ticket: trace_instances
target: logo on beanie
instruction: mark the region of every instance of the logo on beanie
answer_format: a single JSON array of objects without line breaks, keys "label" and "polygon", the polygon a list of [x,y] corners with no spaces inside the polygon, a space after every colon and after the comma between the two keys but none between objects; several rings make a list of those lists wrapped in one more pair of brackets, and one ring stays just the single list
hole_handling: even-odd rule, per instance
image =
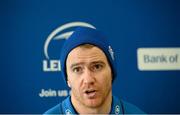
[{"label": "logo on beanie", "polygon": [[[96,28],[92,25],[88,23],[84,22],[70,22],[72,23],[68,23],[60,26],[50,33],[50,34],[47,38],[44,45],[44,54],[46,59],[44,60],[43,61],[43,71],[59,71],[61,70],[60,65],[60,61],[59,59],[55,60],[50,59],[50,57],[48,53],[48,48],[50,44],[51,41],[53,40],[57,40],[68,39],[70,35],[71,36],[73,32],[73,29],[72,31],[68,31],[71,29],[77,27],[85,27],[94,28],[94,29]],[[60,50],[58,53],[59,55]]]},{"label": "logo on beanie", "polygon": [[112,46],[108,46],[108,50],[111,56],[112,60],[114,60],[114,53],[112,48],[110,47]]}]

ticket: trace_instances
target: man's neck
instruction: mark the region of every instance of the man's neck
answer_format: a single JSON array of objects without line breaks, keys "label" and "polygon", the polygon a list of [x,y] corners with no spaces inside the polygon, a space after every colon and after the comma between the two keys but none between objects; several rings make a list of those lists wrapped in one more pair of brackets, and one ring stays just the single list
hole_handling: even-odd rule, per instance
[{"label": "man's neck", "polygon": [[112,101],[112,93],[111,91],[105,100],[102,105],[96,108],[93,108],[85,106],[79,102],[77,100],[72,97],[74,96],[71,96],[71,100],[74,107],[79,114],[83,113],[84,114],[106,114],[110,113],[111,109]]}]

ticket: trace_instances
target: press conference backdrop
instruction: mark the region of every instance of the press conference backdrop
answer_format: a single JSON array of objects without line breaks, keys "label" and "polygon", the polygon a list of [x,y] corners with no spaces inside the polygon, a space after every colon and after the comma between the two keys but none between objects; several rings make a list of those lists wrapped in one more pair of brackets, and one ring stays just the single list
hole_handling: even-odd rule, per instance
[{"label": "press conference backdrop", "polygon": [[180,113],[180,27],[180,2],[176,0],[93,0],[31,0],[27,1],[23,0],[16,0],[10,1],[0,1],[0,46],[0,102],[0,113],[42,113],[51,107],[57,104],[69,95],[69,90],[60,74],[60,49],[69,32],[78,26],[93,26],[106,34],[110,40],[114,50],[113,51],[118,63],[118,76],[116,80],[113,84],[113,94],[123,99],[136,105],[147,113]]}]

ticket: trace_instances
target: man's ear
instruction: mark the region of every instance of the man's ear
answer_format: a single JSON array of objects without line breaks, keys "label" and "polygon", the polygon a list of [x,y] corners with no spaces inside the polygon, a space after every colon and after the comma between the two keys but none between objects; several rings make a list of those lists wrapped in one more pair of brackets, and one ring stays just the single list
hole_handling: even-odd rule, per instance
[{"label": "man's ear", "polygon": [[67,82],[67,83],[70,88],[71,88],[71,85],[68,79]]}]

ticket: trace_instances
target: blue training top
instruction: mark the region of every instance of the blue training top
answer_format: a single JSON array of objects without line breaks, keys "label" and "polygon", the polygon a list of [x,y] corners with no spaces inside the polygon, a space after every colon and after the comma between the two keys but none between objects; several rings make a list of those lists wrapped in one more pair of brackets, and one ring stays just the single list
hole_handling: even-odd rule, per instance
[{"label": "blue training top", "polygon": [[[120,100],[114,96],[113,96],[111,108],[111,112],[108,114],[144,114],[144,112],[134,105],[129,103],[122,100]],[[63,101],[57,105],[45,112],[44,115],[55,114],[78,114],[76,110],[74,108],[71,102],[71,100],[70,96],[68,97]]]}]

